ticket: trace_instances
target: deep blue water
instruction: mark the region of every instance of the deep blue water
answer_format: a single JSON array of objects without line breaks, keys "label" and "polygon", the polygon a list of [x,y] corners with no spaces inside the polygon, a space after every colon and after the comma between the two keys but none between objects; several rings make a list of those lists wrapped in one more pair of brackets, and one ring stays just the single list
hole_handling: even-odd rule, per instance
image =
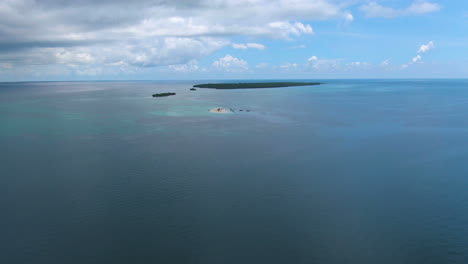
[{"label": "deep blue water", "polygon": [[[194,92],[187,90],[198,81],[164,82],[76,82],[2,83],[0,87],[0,264],[115,263],[347,263],[397,264],[402,263],[468,263],[468,80],[327,80],[320,86],[247,90],[222,90],[200,89]],[[218,106],[252,111],[229,114],[209,114],[208,109]],[[155,92],[177,92],[176,96],[165,98],[151,98]]]}]

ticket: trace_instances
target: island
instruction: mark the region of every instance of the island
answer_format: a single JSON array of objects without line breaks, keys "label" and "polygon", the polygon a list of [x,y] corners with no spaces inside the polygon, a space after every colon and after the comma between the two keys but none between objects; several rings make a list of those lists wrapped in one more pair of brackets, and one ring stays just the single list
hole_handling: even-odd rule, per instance
[{"label": "island", "polygon": [[152,97],[164,97],[176,95],[176,93],[156,93],[158,94],[153,94]]},{"label": "island", "polygon": [[227,109],[229,108],[220,107],[216,107],[216,108],[209,109],[208,111],[212,113],[229,113],[242,112],[251,112],[251,110],[235,109],[231,108]]},{"label": "island", "polygon": [[216,108],[210,109],[209,112],[214,113],[226,113],[233,112],[232,110],[228,111],[226,108],[218,107]]},{"label": "island", "polygon": [[261,82],[257,83],[217,83],[199,84],[192,86],[199,88],[222,89],[248,89],[269,88],[291,87],[293,86],[306,86],[319,85],[322,83],[316,82]]}]

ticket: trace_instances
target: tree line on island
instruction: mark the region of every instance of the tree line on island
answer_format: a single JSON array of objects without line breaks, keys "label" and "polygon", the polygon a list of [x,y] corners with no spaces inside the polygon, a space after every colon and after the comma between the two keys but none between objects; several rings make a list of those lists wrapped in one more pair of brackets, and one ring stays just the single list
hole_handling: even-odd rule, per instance
[{"label": "tree line on island", "polygon": [[153,94],[152,97],[164,97],[176,95],[176,93],[172,93],[168,92],[170,93],[161,93]]},{"label": "tree line on island", "polygon": [[195,87],[200,88],[223,89],[244,89],[265,88],[276,88],[283,87],[302,86],[306,86],[319,85],[322,83],[316,82],[262,82],[260,83],[229,83],[207,84],[199,84],[192,86]]},{"label": "tree line on island", "polygon": [[[295,86],[308,86],[319,85],[322,83],[316,82],[261,82],[257,83],[217,83],[199,84],[192,86],[198,88],[221,89],[248,89],[269,88],[292,87]],[[176,93],[158,93],[151,96],[154,97],[164,97],[176,95]],[[191,88],[190,91],[195,91],[195,88]]]}]

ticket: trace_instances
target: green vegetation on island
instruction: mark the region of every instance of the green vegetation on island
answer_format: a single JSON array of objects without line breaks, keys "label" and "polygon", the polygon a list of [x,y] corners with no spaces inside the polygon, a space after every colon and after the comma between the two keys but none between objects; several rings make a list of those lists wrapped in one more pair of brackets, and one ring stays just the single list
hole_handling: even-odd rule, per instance
[{"label": "green vegetation on island", "polygon": [[194,87],[200,88],[223,89],[245,89],[266,88],[276,88],[283,87],[300,86],[304,86],[319,85],[322,83],[316,82],[266,82],[262,83],[232,83],[202,84],[194,85]]},{"label": "green vegetation on island", "polygon": [[158,94],[153,94],[152,97],[164,97],[176,95],[176,93],[156,93]]}]

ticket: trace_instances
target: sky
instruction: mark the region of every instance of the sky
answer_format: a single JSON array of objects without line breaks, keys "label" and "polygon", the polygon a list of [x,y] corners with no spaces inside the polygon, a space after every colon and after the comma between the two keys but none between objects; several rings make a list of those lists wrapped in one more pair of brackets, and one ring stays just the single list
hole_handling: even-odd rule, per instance
[{"label": "sky", "polygon": [[468,78],[468,1],[464,0],[234,0],[142,0],[138,1],[116,0],[0,0],[0,81],[131,80],[257,79],[317,79],[340,78]]}]

